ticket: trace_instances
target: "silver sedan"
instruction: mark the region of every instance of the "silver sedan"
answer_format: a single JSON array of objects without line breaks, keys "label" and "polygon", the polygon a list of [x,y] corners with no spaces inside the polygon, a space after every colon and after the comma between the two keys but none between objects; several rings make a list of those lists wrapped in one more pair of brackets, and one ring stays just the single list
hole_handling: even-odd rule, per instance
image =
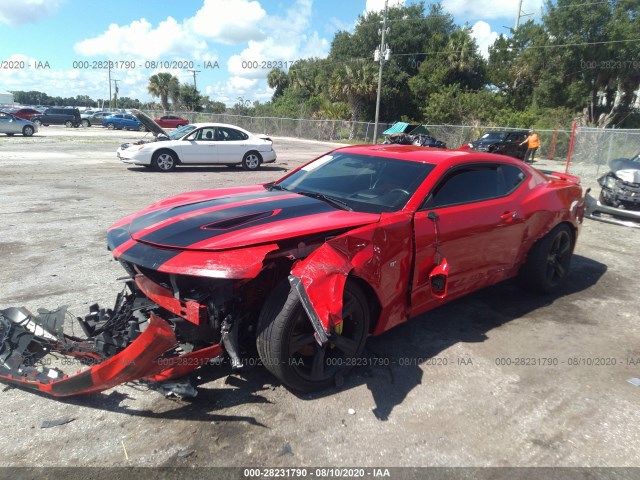
[{"label": "silver sedan", "polygon": [[9,136],[16,134],[21,134],[25,136],[31,136],[38,131],[37,126],[32,122],[28,120],[25,120],[5,112],[0,112],[0,133],[3,133]]}]

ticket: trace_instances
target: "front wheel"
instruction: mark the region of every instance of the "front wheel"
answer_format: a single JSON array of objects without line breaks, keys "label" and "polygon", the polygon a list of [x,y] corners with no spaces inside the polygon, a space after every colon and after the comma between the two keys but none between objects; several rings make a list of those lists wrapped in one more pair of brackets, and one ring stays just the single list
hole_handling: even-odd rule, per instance
[{"label": "front wheel", "polygon": [[29,137],[33,135],[34,133],[34,128],[28,125],[24,127],[22,132],[24,136]]},{"label": "front wheel", "polygon": [[152,165],[155,170],[163,172],[167,172],[172,170],[176,167],[177,161],[175,156],[172,152],[168,152],[160,152],[155,154],[152,160]]},{"label": "front wheel", "polygon": [[86,128],[86,127],[90,127],[91,126],[90,122],[86,119],[83,119],[81,122],[82,126]]},{"label": "front wheel", "polygon": [[110,130],[113,130],[115,128],[115,124],[110,122],[106,124],[106,128]]},{"label": "front wheel", "polygon": [[73,122],[69,121],[66,121],[65,124],[66,127],[69,128],[73,127]]},{"label": "front wheel", "polygon": [[535,244],[533,245],[521,270],[519,275],[521,283],[529,289],[541,293],[554,293],[560,288],[567,278],[574,247],[574,236],[570,227],[564,223],[557,226]]},{"label": "front wheel", "polygon": [[138,126],[138,131],[143,132],[147,131],[146,130],[146,127],[142,124]]},{"label": "front wheel", "polygon": [[42,126],[42,121],[38,119],[37,119],[33,121],[34,124],[39,127]]},{"label": "front wheel", "polygon": [[262,159],[260,155],[256,152],[249,152],[244,155],[242,162],[243,169],[251,171],[253,170],[257,170],[260,166]]},{"label": "front wheel", "polygon": [[295,290],[291,288],[287,281],[283,281],[274,291],[263,307],[258,320],[257,343],[258,352],[265,367],[284,384],[293,389],[307,392],[321,390],[335,383],[338,375],[345,375],[354,365],[360,356],[369,332],[370,313],[366,297],[355,283],[346,282],[343,298],[343,322],[332,331],[326,346],[321,346],[315,341],[314,329]]}]

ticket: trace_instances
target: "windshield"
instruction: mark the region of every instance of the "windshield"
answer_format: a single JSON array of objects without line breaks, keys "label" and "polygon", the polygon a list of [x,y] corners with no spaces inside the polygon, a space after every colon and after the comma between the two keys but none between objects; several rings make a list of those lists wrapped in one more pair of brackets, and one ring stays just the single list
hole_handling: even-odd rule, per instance
[{"label": "windshield", "polygon": [[501,141],[505,139],[507,135],[507,133],[494,132],[488,132],[483,135],[480,139],[480,140],[487,141]]},{"label": "windshield", "polygon": [[344,152],[334,152],[318,159],[276,184],[268,184],[265,188],[278,188],[324,199],[339,208],[361,212],[377,213],[397,211],[403,208],[407,202],[434,167],[433,164],[415,162],[383,157],[360,155]]},{"label": "windshield", "polygon": [[175,130],[169,134],[169,138],[173,140],[178,140],[180,139],[196,128],[196,126],[192,125],[185,125]]}]

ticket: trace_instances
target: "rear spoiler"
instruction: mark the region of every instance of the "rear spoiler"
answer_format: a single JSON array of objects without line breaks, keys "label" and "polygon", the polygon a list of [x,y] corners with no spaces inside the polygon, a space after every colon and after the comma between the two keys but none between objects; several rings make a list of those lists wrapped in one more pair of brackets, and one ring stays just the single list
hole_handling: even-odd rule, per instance
[{"label": "rear spoiler", "polygon": [[545,170],[539,169],[541,170],[537,170],[546,176],[561,180],[579,185],[580,183],[580,178],[576,176],[565,173],[555,172],[551,170]]}]

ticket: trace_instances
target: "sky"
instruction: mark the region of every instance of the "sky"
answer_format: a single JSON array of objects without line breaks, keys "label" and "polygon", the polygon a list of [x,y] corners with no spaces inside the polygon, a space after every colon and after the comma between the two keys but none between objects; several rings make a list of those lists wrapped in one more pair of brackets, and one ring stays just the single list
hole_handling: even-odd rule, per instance
[{"label": "sky", "polygon": [[[201,93],[232,107],[238,100],[267,102],[273,93],[265,81],[271,66],[289,67],[296,59],[327,56],[334,36],[340,30],[353,31],[360,15],[384,9],[384,0],[49,0],[0,0],[0,92],[37,90],[52,96],[73,97],[84,94],[92,98],[108,98],[109,86],[107,60],[112,60],[112,88],[118,85],[119,95],[147,102],[153,99],[146,89],[150,75],[163,71],[172,72],[182,83],[193,83],[196,69],[196,86]],[[508,35],[515,22],[518,0],[442,0],[441,4],[459,25],[468,24],[483,54],[500,33]],[[522,11],[532,15],[523,19],[540,20],[543,0],[524,0]],[[413,4],[416,0],[388,0],[389,4]]]}]

